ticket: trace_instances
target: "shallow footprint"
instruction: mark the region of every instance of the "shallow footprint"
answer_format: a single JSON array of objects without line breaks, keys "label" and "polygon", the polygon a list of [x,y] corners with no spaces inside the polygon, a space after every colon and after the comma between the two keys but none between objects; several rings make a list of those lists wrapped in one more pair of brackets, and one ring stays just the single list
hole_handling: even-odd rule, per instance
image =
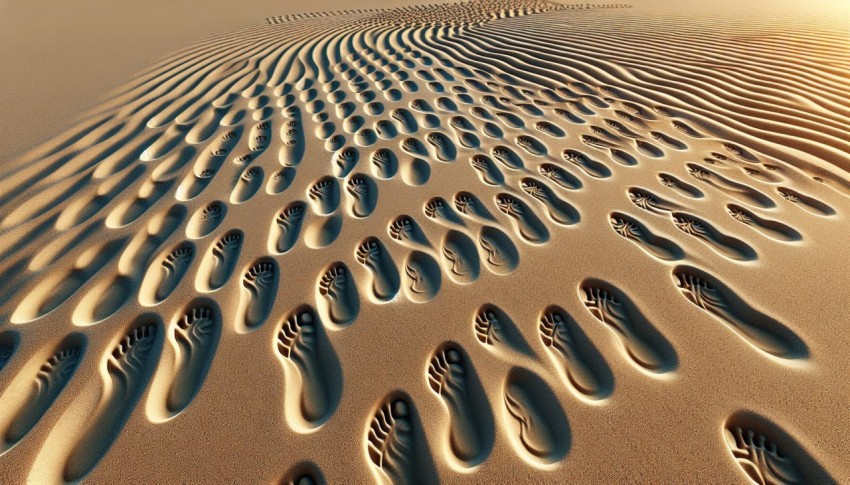
[{"label": "shallow footprint", "polygon": [[[539,336],[568,387],[581,397],[593,400],[598,400],[610,395],[611,389],[609,384],[610,374],[599,352],[582,332],[578,324],[562,308],[555,306],[550,306],[544,310],[539,319]],[[604,380],[602,369],[607,371]]]},{"label": "shallow footprint", "polygon": [[438,483],[424,434],[415,409],[409,397],[401,392],[392,392],[382,399],[376,409],[367,429],[365,444],[368,457],[374,473],[380,482],[388,482],[394,485]]},{"label": "shallow footprint", "polygon": [[303,428],[299,431],[310,431],[327,421],[333,413],[340,400],[342,388],[340,365],[314,310],[306,305],[302,305],[291,312],[283,319],[276,338],[276,348],[282,359],[286,376],[286,410],[290,424]]},{"label": "shallow footprint", "polygon": [[104,456],[120,433],[146,387],[159,358],[162,342],[160,324],[152,317],[142,316],[118,343],[104,362],[105,372],[103,391],[94,414],[87,418],[88,426],[83,435],[75,444],[63,467],[63,479],[68,482],[75,482],[85,477]]},{"label": "shallow footprint", "polygon": [[656,235],[637,219],[621,212],[612,212],[609,216],[609,221],[614,231],[621,236],[632,242],[649,255],[665,261],[672,261],[682,259],[684,252],[680,247],[673,242],[667,239]]},{"label": "shallow footprint", "polygon": [[159,265],[152,265],[141,285],[140,296],[141,302],[146,305],[158,304],[167,298],[177,287],[186,273],[194,258],[195,252],[195,246],[189,242],[184,242],[179,244],[161,258]]},{"label": "shallow footprint", "polygon": [[455,283],[462,284],[468,284],[474,282],[478,277],[480,273],[480,263],[475,245],[469,237],[458,231],[454,230],[450,230],[443,239],[442,244],[442,251],[444,266],[447,274]]},{"label": "shallow footprint", "polygon": [[595,279],[586,279],[579,286],[579,294],[588,311],[598,320],[610,328],[616,336],[624,352],[634,364],[640,368],[653,373],[664,373],[675,368],[677,364],[677,358],[675,352],[667,341],[642,314],[634,303],[624,293],[608,283]]},{"label": "shallow footprint", "polygon": [[255,261],[244,273],[241,284],[242,290],[236,321],[237,329],[240,333],[246,333],[262,325],[268,317],[275,300],[277,293],[279,277],[279,269],[276,261],[266,256]]},{"label": "shallow footprint", "polygon": [[539,376],[528,370],[514,366],[508,373],[503,384],[503,399],[505,415],[503,422],[518,454],[530,462],[545,466],[553,464],[565,457],[571,443],[571,435],[568,422],[554,394]]},{"label": "shallow footprint", "polygon": [[732,218],[750,227],[768,237],[778,241],[787,242],[798,241],[802,239],[802,235],[793,228],[778,221],[762,218],[751,211],[739,205],[730,203],[726,207],[728,212]]},{"label": "shallow footprint", "polygon": [[570,204],[556,195],[547,185],[531,177],[524,177],[520,182],[521,189],[527,194],[538,201],[543,205],[552,221],[562,225],[571,225],[577,223],[580,218],[578,211]]},{"label": "shallow footprint", "polygon": [[488,268],[492,273],[503,275],[513,272],[517,267],[519,263],[519,253],[516,247],[509,237],[503,231],[491,226],[482,226],[478,234],[478,242],[485,255],[484,260]]},{"label": "shallow footprint", "polygon": [[784,485],[814,483],[834,483],[834,479],[790,436],[779,427],[764,417],[748,411],[740,411],[731,415],[725,422],[723,428],[724,439],[732,456],[745,474],[756,484]]},{"label": "shallow footprint", "polygon": [[170,337],[176,352],[175,364],[176,368],[169,384],[165,407],[170,417],[176,416],[189,406],[204,384],[218,345],[222,328],[221,315],[217,305],[212,300],[198,299],[187,306],[185,310],[179,313],[171,329]]},{"label": "shallow footprint", "polygon": [[368,175],[356,174],[351,176],[346,184],[346,190],[350,198],[350,209],[353,216],[359,218],[364,218],[369,216],[376,209],[378,198],[378,189],[376,184]]},{"label": "shallow footprint", "polygon": [[363,265],[369,270],[372,280],[372,296],[379,301],[385,302],[394,299],[400,288],[400,276],[391,256],[384,245],[376,237],[367,237],[357,248],[355,256],[358,262]]},{"label": "shallow footprint", "polygon": [[734,260],[741,261],[750,261],[756,259],[756,252],[749,245],[738,239],[727,235],[721,232],[708,222],[693,215],[682,212],[672,212],[672,218],[675,226],[683,232],[701,241],[721,255]]},{"label": "shallow footprint", "polygon": [[339,326],[348,326],[354,322],[359,312],[360,300],[353,277],[348,267],[342,262],[335,262],[322,274],[317,286],[318,300],[318,307],[323,314],[328,317],[329,321]]},{"label": "shallow footprint", "polygon": [[243,232],[234,229],[229,231],[211,245],[198,270],[196,281],[196,286],[203,291],[213,291],[219,289],[228,281],[234,270],[240,254],[244,238]]},{"label": "shallow footprint", "polygon": [[499,210],[510,218],[518,235],[526,242],[532,244],[542,244],[548,241],[549,237],[549,231],[529,207],[518,199],[506,193],[499,193],[496,197],[496,204]]},{"label": "shallow footprint", "polygon": [[293,248],[297,241],[300,233],[306,210],[306,204],[299,201],[295,201],[282,209],[277,215],[272,223],[270,231],[268,244],[270,252],[274,254],[282,254],[287,252]]},{"label": "shallow footprint", "polygon": [[458,460],[464,468],[471,468],[485,460],[493,444],[494,432],[493,418],[490,412],[490,407],[477,376],[466,354],[460,346],[453,342],[445,342],[436,348],[430,358],[427,374],[427,381],[431,389],[439,396],[449,411],[449,424],[447,429],[449,448],[454,458]]},{"label": "shallow footprint", "polygon": [[682,265],[674,268],[672,272],[673,279],[684,296],[693,304],[717,318],[731,328],[740,337],[755,348],[775,357],[786,359],[806,358],[809,353],[804,342],[782,323],[752,307],[718,279],[695,267]]},{"label": "shallow footprint", "polygon": [[421,251],[412,251],[408,256],[403,267],[405,271],[403,285],[407,298],[416,303],[424,303],[433,299],[440,290],[441,282],[440,268],[436,261],[429,255]]}]

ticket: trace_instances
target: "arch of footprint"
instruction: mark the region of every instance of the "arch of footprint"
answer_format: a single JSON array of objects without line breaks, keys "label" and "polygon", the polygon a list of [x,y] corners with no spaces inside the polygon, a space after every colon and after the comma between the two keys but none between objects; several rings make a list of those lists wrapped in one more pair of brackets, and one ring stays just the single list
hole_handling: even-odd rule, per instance
[{"label": "arch of footprint", "polygon": [[[835,245],[850,206],[848,140],[847,83],[830,61],[841,55],[839,39],[813,33],[808,38],[747,38],[762,64],[686,31],[669,31],[667,18],[640,19],[619,4],[589,9],[543,3],[497,1],[276,18],[212,38],[164,60],[121,89],[70,130],[4,166],[0,184],[0,385],[0,457],[10,478],[42,481],[137,478],[196,468],[195,479],[229,476],[302,483],[342,480],[406,482],[530,480],[698,476],[769,483],[822,482],[850,472],[836,457],[847,421],[814,424],[804,415],[811,406],[847,406],[847,390],[820,396],[846,359],[835,355],[849,340],[829,331],[842,302],[825,280],[832,260],[847,263],[847,250]],[[812,63],[776,55],[795,41],[818,44]],[[701,404],[705,415],[682,430],[668,424],[692,416]],[[641,455],[629,445],[630,438],[655,443]],[[792,310],[771,308],[785,298],[798,298]],[[713,26],[719,39],[743,26]],[[686,46],[699,51],[705,62],[689,62]],[[700,450],[697,457],[675,456],[682,446]],[[719,58],[731,63],[723,71],[710,67]],[[775,277],[777,264],[796,274]]]}]

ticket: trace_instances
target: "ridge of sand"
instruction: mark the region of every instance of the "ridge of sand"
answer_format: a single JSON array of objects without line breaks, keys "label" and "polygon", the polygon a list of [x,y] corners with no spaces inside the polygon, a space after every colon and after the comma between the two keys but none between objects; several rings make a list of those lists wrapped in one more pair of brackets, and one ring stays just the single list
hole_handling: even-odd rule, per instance
[{"label": "ridge of sand", "polygon": [[535,1],[493,0],[389,9],[287,15],[215,36],[162,60],[112,94],[71,129],[0,167],[0,482],[90,482],[475,483],[577,482],[582,483],[831,483],[850,478],[846,374],[850,338],[844,330],[850,252],[845,244],[850,197],[850,120],[847,34],[823,17],[706,18],[642,13],[623,4],[563,5]]}]

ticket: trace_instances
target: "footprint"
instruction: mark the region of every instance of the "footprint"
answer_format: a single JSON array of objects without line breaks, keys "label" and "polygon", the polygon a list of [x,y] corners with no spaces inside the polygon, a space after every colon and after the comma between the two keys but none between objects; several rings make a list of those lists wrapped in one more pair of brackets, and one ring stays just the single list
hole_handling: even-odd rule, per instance
[{"label": "footprint", "polygon": [[457,149],[451,139],[442,132],[431,132],[426,136],[426,140],[434,147],[435,156],[441,161],[446,162],[454,161],[457,156]]},{"label": "footprint", "polygon": [[257,166],[253,166],[246,169],[242,174],[236,184],[231,194],[230,201],[233,204],[240,204],[245,202],[255,195],[262,185],[264,177],[264,173],[261,167]]},{"label": "footprint", "polygon": [[379,301],[390,301],[397,295],[401,284],[398,272],[390,254],[378,238],[374,237],[367,237],[357,248],[355,256],[358,262],[367,268],[372,278],[372,296]]},{"label": "footprint", "polygon": [[377,479],[381,482],[388,482],[394,485],[406,485],[436,483],[438,481],[427,446],[427,442],[415,409],[409,397],[400,391],[395,391],[384,397],[379,403],[368,425],[365,443],[367,455]]},{"label": "footprint", "polygon": [[496,204],[499,210],[504,214],[509,217],[513,224],[516,232],[523,240],[530,244],[542,244],[548,241],[549,237],[549,231],[529,207],[518,199],[506,193],[499,193],[496,197]]},{"label": "footprint", "polygon": [[406,108],[396,108],[390,112],[390,115],[397,125],[400,131],[406,134],[411,134],[418,131],[418,125],[412,114]]},{"label": "footprint", "polygon": [[776,190],[782,198],[813,214],[823,216],[831,216],[836,214],[835,210],[826,204],[816,199],[789,188],[781,187]]},{"label": "footprint", "polygon": [[563,188],[569,190],[579,190],[583,185],[579,179],[563,168],[550,163],[544,163],[538,166],[538,170],[540,174]]},{"label": "footprint", "polygon": [[626,191],[631,202],[639,208],[656,214],[671,213],[683,209],[680,205],[665,199],[657,195],[646,189],[635,187],[631,187]]},{"label": "footprint", "polygon": [[277,294],[279,278],[279,270],[276,261],[266,256],[255,261],[245,272],[241,280],[242,291],[236,320],[237,330],[241,333],[246,333],[255,329],[264,323],[268,317],[274,304]]},{"label": "footprint", "polygon": [[561,308],[553,305],[546,308],[539,318],[539,334],[541,341],[548,351],[562,378],[571,390],[581,397],[593,400],[603,399],[611,394],[610,373],[598,351],[584,334],[575,320]]},{"label": "footprint", "polygon": [[177,287],[193,262],[195,254],[195,245],[185,240],[163,255],[158,263],[151,266],[141,286],[140,295],[140,302],[147,306],[155,305],[165,300]]},{"label": "footprint", "polygon": [[490,222],[495,220],[494,218],[477,196],[469,192],[463,191],[456,193],[453,199],[454,206],[460,214],[472,219],[477,219]]},{"label": "footprint", "polygon": [[307,194],[309,198],[314,211],[317,215],[329,215],[334,212],[338,208],[340,201],[340,193],[339,184],[335,178],[329,176],[325,176],[317,180],[309,189]]},{"label": "footprint", "polygon": [[214,291],[222,287],[232,275],[242,249],[242,243],[245,237],[239,229],[231,229],[212,244],[201,262],[195,282],[195,287],[203,291]]},{"label": "footprint", "polygon": [[551,137],[556,138],[562,138],[566,136],[566,132],[562,129],[556,125],[547,121],[539,121],[534,124],[534,128],[543,133]]},{"label": "footprint", "polygon": [[421,228],[412,217],[405,215],[401,215],[392,220],[388,228],[388,232],[391,238],[406,246],[411,247],[421,246],[430,247],[430,244]]},{"label": "footprint", "polygon": [[18,403],[5,402],[10,415],[8,426],[2,434],[2,443],[0,443],[0,455],[4,454],[21,441],[45,414],[73,376],[84,355],[86,347],[86,340],[83,335],[74,333],[64,338],[51,355],[41,365],[33,379],[31,375],[21,375],[22,379],[31,384],[29,393],[22,387],[15,393],[9,396]]},{"label": "footprint", "polygon": [[684,251],[672,241],[656,235],[641,222],[637,219],[622,212],[612,212],[609,216],[609,222],[616,233],[628,240],[634,243],[642,250],[651,256],[666,261],[674,261],[684,258]]},{"label": "footprint", "polygon": [[675,225],[681,231],[698,239],[714,250],[719,254],[733,260],[742,261],[750,261],[757,258],[755,250],[741,240],[725,234],[720,231],[706,221],[693,215],[682,212],[671,212],[672,218]]},{"label": "footprint", "polygon": [[782,429],[764,417],[748,411],[737,411],[724,422],[723,433],[725,442],[732,456],[745,475],[757,484],[768,484],[785,485],[811,483],[835,483],[834,479],[790,436]]},{"label": "footprint", "polygon": [[405,271],[403,285],[407,298],[416,303],[424,303],[433,299],[439,291],[441,284],[440,268],[436,261],[429,255],[421,251],[412,251],[408,256],[404,264]]},{"label": "footprint", "polygon": [[424,185],[430,179],[431,173],[431,168],[429,163],[424,159],[417,157],[406,159],[400,166],[400,171],[401,177],[404,183],[412,187],[416,187]]},{"label": "footprint", "polygon": [[188,224],[186,230],[186,235],[192,239],[200,239],[205,237],[212,233],[219,225],[223,220],[227,212],[226,205],[219,201],[214,201],[195,211]]},{"label": "footprint", "polygon": [[371,156],[371,170],[373,175],[380,179],[388,180],[394,177],[399,168],[399,163],[397,158],[393,151],[386,148],[382,148],[375,151]]},{"label": "footprint", "polygon": [[340,212],[327,217],[319,218],[311,223],[304,232],[304,243],[306,247],[313,249],[318,249],[326,247],[333,243],[341,233],[344,217]]},{"label": "footprint", "polygon": [[503,310],[493,304],[485,304],[477,309],[473,317],[473,332],[477,340],[489,351],[506,356],[511,353],[534,357],[533,352],[513,321]]},{"label": "footprint", "polygon": [[497,145],[491,149],[492,156],[503,165],[509,169],[514,170],[520,170],[524,169],[524,164],[521,158],[513,150],[506,146],[502,145]]},{"label": "footprint", "polygon": [[[562,158],[567,162],[572,164],[578,168],[587,175],[596,178],[606,178],[611,176],[611,171],[603,164],[590,158],[578,150],[570,149],[566,149],[562,154]],[[604,147],[607,149],[610,147]]]},{"label": "footprint", "polygon": [[351,200],[351,213],[358,218],[364,218],[369,216],[376,209],[378,198],[378,189],[376,184],[369,176],[361,174],[356,174],[351,176],[346,184],[346,188]]},{"label": "footprint", "polygon": [[478,277],[480,273],[480,263],[474,242],[466,235],[456,230],[450,230],[443,239],[442,244],[443,265],[447,275],[457,284],[468,284],[474,282]]},{"label": "footprint", "polygon": [[499,186],[503,185],[505,180],[502,173],[491,159],[485,155],[481,154],[477,154],[470,158],[470,163],[477,173],[482,183],[491,186]]},{"label": "footprint", "polygon": [[277,215],[271,225],[268,244],[269,251],[274,254],[283,254],[292,249],[297,242],[306,213],[306,206],[303,202],[295,201],[282,209]]},{"label": "footprint", "polygon": [[516,247],[509,237],[503,231],[491,226],[483,226],[478,233],[478,242],[485,255],[484,260],[489,270],[494,274],[505,275],[514,271],[517,267],[519,263],[519,253]]},{"label": "footprint", "polygon": [[772,239],[784,242],[792,242],[802,240],[802,235],[797,231],[791,227],[777,221],[763,218],[757,215],[751,211],[739,205],[730,203],[726,207],[728,212],[732,218],[748,226],[761,233],[765,236]]},{"label": "footprint", "polygon": [[554,394],[539,376],[523,368],[513,367],[508,373],[503,383],[504,425],[517,453],[526,460],[532,463],[544,466],[556,463],[565,456],[571,445],[571,434],[568,422]]},{"label": "footprint", "polygon": [[696,187],[683,181],[671,174],[663,172],[658,174],[658,179],[661,184],[672,189],[681,195],[695,199],[699,199],[704,197],[703,192]]},{"label": "footprint", "polygon": [[596,279],[586,279],[579,286],[579,294],[588,311],[598,320],[606,325],[615,335],[624,352],[634,364],[640,368],[653,373],[664,373],[675,369],[677,365],[677,357],[675,352],[667,341],[642,314],[627,295],[610,284]]},{"label": "footprint", "polygon": [[222,328],[221,314],[216,303],[207,299],[197,299],[185,307],[185,309],[177,314],[169,335],[175,352],[175,368],[171,377],[165,402],[165,408],[171,417],[178,415],[189,406],[204,384],[218,345]]},{"label": "footprint", "polygon": [[656,131],[651,131],[650,134],[654,140],[658,141],[671,148],[681,151],[688,149],[688,145],[681,141],[673,137],[662,132]]},{"label": "footprint", "polygon": [[577,210],[570,204],[559,197],[545,184],[531,177],[523,177],[520,182],[521,189],[527,194],[538,201],[543,205],[552,221],[562,225],[571,225],[579,222],[580,216]]},{"label": "footprint", "polygon": [[440,398],[448,410],[449,416],[449,423],[447,427],[448,449],[463,468],[471,468],[484,461],[492,448],[495,433],[490,407],[474,369],[467,355],[459,345],[453,342],[445,342],[434,350],[430,358],[427,373],[427,381],[430,387]]},{"label": "footprint", "polygon": [[622,150],[615,148],[611,148],[609,151],[609,155],[611,159],[615,162],[625,166],[634,166],[638,164],[637,160],[630,154]]},{"label": "footprint", "polygon": [[349,268],[342,262],[336,262],[331,265],[322,275],[318,282],[317,289],[318,296],[317,300],[319,309],[327,317],[330,322],[342,327],[350,325],[355,321],[359,311],[360,300],[355,282]]},{"label": "footprint", "polygon": [[142,316],[122,338],[103,362],[104,370],[103,391],[94,413],[86,418],[87,428],[81,437],[76,440],[72,450],[63,467],[63,479],[67,482],[76,482],[84,478],[106,454],[123,428],[145,390],[158,361],[162,345],[161,324],[152,317]]},{"label": "footprint", "polygon": [[699,165],[692,163],[687,163],[686,166],[690,175],[696,179],[746,203],[755,205],[761,208],[769,209],[777,206],[769,197],[754,188],[750,186],[733,181]]},{"label": "footprint", "polygon": [[440,197],[433,197],[426,202],[424,206],[423,211],[428,218],[442,223],[447,226],[464,226],[463,222],[455,212],[446,200]]},{"label": "footprint", "polygon": [[290,423],[303,427],[302,431],[314,430],[330,418],[338,405],[342,394],[341,368],[337,357],[314,310],[306,305],[301,305],[291,312],[283,319],[276,338],[276,348],[282,359],[286,376],[286,409]]},{"label": "footprint", "polygon": [[428,157],[428,152],[425,146],[418,139],[413,137],[409,137],[401,142],[401,147],[403,151],[410,155],[415,156]]},{"label": "footprint", "polygon": [[345,178],[355,167],[359,159],[359,151],[353,147],[346,147],[338,150],[332,157],[332,164],[334,171],[334,176],[338,178]]},{"label": "footprint", "polygon": [[691,266],[680,265],[674,268],[672,272],[673,279],[684,296],[693,304],[712,315],[728,326],[740,337],[755,348],[775,357],[786,359],[808,358],[808,350],[806,344],[791,330],[775,319],[755,309],[719,280],[706,272]]}]

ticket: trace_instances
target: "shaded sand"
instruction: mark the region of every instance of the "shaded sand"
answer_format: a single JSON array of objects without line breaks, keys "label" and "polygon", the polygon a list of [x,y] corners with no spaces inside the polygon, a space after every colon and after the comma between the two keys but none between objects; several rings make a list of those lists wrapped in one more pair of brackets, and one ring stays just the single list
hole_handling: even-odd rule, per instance
[{"label": "shaded sand", "polygon": [[583,6],[493,0],[484,2],[273,16],[179,50],[126,83],[65,131],[0,167],[0,482],[186,483],[827,483],[848,481],[850,335],[846,330],[850,174],[850,82],[846,17],[809,14],[660,13],[627,5]]}]

